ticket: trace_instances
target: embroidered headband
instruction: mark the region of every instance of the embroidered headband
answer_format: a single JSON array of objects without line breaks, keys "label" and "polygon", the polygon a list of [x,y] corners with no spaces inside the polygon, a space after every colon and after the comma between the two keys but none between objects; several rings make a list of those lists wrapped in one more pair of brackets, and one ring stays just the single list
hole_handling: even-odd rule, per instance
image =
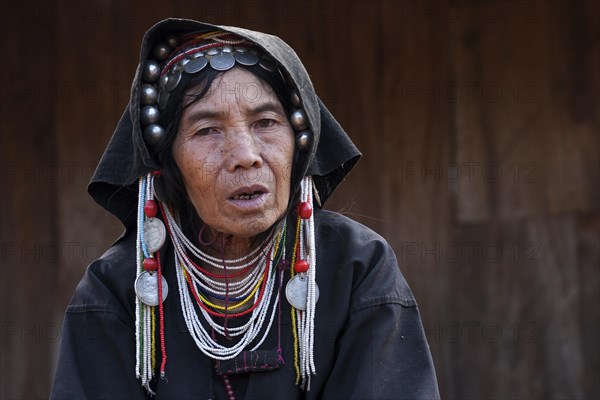
[{"label": "embroidered headband", "polygon": [[[220,71],[227,71],[236,65],[251,66],[258,65],[266,71],[282,74],[272,58],[261,52],[259,48],[247,40],[230,33],[219,31],[204,33],[193,33],[180,36],[172,34],[167,36],[156,44],[151,52],[152,59],[147,60],[143,69],[140,96],[140,122],[143,129],[143,138],[148,145],[153,146],[165,136],[165,129],[158,123],[160,114],[167,107],[171,93],[178,87],[184,73],[191,75],[198,73],[207,67]],[[296,132],[296,144],[300,150],[305,151],[309,148],[313,136],[309,128],[308,120],[297,91],[293,91],[291,102],[295,109],[289,116],[290,123]]]}]

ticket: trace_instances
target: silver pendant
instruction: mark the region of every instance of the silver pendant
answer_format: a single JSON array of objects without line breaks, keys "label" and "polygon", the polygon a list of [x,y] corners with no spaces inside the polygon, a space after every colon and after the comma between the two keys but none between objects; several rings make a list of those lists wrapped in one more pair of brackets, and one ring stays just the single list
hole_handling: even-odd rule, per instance
[{"label": "silver pendant", "polygon": [[144,223],[144,240],[148,253],[154,253],[158,251],[163,245],[166,239],[166,230],[164,224],[157,218],[148,218]]},{"label": "silver pendant", "polygon": [[250,66],[257,64],[259,60],[258,56],[256,56],[256,54],[247,51],[241,52],[238,49],[238,53],[237,51],[234,56],[236,61],[241,64],[243,65]]},{"label": "silver pendant", "polygon": [[[135,292],[138,298],[145,304],[151,306],[156,306],[159,304],[158,299],[158,274],[145,271],[136,278],[134,285]],[[168,294],[168,285],[164,277],[161,276],[162,284],[162,301],[164,302]]]},{"label": "silver pendant", "polygon": [[167,82],[165,86],[165,90],[168,92],[172,92],[178,85],[181,80],[182,74],[182,70],[177,68],[174,68],[170,74]]},{"label": "silver pendant", "polygon": [[[308,292],[308,277],[300,275],[295,276],[289,280],[286,286],[286,297],[289,303],[295,308],[302,311],[306,311]],[[315,302],[318,301],[319,295],[319,290],[317,285],[315,283]]]},{"label": "silver pendant", "polygon": [[184,70],[186,73],[190,74],[194,74],[200,71],[208,64],[208,60],[204,57],[197,57],[192,60],[185,65]]},{"label": "silver pendant", "polygon": [[234,56],[230,53],[222,53],[215,56],[210,59],[210,64],[212,68],[218,71],[225,71],[231,68],[235,65],[235,60]]},{"label": "silver pendant", "polygon": [[159,110],[163,110],[167,107],[169,98],[170,96],[170,92],[164,91],[159,92],[158,103]]}]

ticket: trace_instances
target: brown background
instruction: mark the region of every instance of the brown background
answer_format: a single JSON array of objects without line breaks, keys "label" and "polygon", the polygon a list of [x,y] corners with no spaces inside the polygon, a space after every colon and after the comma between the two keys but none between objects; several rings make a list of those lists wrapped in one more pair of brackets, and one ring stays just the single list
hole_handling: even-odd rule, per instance
[{"label": "brown background", "polygon": [[98,208],[86,194],[85,186],[125,105],[143,33],[153,22],[170,15],[249,27],[279,35],[295,48],[309,70],[318,92],[362,151],[365,157],[329,205],[376,229],[389,240],[418,299],[444,399],[599,398],[600,276],[600,163],[600,4],[595,1],[423,1],[376,1],[301,1],[195,2],[191,1],[1,2],[1,129],[1,398],[48,398],[64,309],[86,265],[108,247],[121,228],[117,220]]}]

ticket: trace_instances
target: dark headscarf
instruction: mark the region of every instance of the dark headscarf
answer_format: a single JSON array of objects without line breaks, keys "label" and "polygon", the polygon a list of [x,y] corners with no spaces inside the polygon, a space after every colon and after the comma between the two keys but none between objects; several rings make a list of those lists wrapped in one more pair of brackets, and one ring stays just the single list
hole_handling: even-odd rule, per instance
[{"label": "dark headscarf", "polygon": [[210,31],[219,30],[235,34],[254,43],[275,60],[278,67],[297,89],[313,135],[313,140],[304,155],[298,158],[295,174],[301,175],[292,181],[299,182],[302,176],[312,175],[319,194],[321,205],[325,202],[357,162],[361,155],[350,139],[321,101],[316,94],[307,72],[294,50],[276,36],[235,27],[213,25],[192,20],[171,18],[159,22],[145,33],[142,43],[139,62],[132,85],[129,105],[124,112],[89,184],[88,191],[97,203],[116,216],[127,226],[135,219],[137,200],[137,182],[139,177],[161,168],[153,157],[144,140],[140,123],[140,89],[142,82],[142,71],[153,47],[168,34],[203,30]]}]

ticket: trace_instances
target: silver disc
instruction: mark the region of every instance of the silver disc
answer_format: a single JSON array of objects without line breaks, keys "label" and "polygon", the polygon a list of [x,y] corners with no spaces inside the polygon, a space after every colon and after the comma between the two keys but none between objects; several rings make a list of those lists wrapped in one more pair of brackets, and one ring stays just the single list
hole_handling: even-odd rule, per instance
[{"label": "silver disc", "polygon": [[164,90],[168,82],[169,78],[170,77],[166,74],[160,77],[158,81],[159,83],[160,88]]},{"label": "silver disc", "polygon": [[189,74],[193,74],[198,72],[202,70],[208,63],[208,61],[205,57],[201,56],[192,60],[184,66],[184,70]]},{"label": "silver disc", "polygon": [[170,93],[165,91],[161,91],[159,94],[158,100],[158,104],[159,110],[163,110],[167,107],[169,98],[170,97]]},{"label": "silver disc", "polygon": [[[286,297],[289,303],[295,308],[302,311],[306,310],[307,303],[308,289],[308,280],[305,276],[297,275],[288,281],[286,288]],[[319,295],[319,291],[318,286],[315,285],[315,301],[318,301]]]},{"label": "silver disc", "polygon": [[225,71],[233,67],[235,63],[235,57],[230,53],[222,53],[215,56],[210,59],[210,64],[212,68],[218,71]]},{"label": "silver disc", "polygon": [[169,92],[173,91],[177,86],[181,80],[182,72],[180,69],[175,68],[169,75],[169,78],[167,83],[165,87],[165,89]]},{"label": "silver disc", "polygon": [[148,218],[144,223],[144,239],[148,253],[154,253],[158,251],[163,245],[166,239],[166,230],[164,224],[157,218]]},{"label": "silver disc", "polygon": [[260,58],[259,65],[264,69],[270,72],[274,72],[278,70],[274,62],[268,58],[264,56]]},{"label": "silver disc", "polygon": [[[144,304],[151,306],[156,306],[159,304],[158,299],[158,274],[145,271],[136,278],[134,285],[134,289],[137,296]],[[168,285],[164,277],[161,276],[162,284],[162,301],[164,302],[168,294]]]},{"label": "silver disc", "polygon": [[202,70],[208,63],[208,60],[204,57],[199,57],[194,59],[187,63],[184,67],[185,72],[189,74],[193,74],[198,72]]},{"label": "silver disc", "polygon": [[250,66],[257,64],[259,60],[257,56],[253,53],[248,51],[240,52],[239,51],[235,53],[235,60],[239,63],[243,65]]}]

